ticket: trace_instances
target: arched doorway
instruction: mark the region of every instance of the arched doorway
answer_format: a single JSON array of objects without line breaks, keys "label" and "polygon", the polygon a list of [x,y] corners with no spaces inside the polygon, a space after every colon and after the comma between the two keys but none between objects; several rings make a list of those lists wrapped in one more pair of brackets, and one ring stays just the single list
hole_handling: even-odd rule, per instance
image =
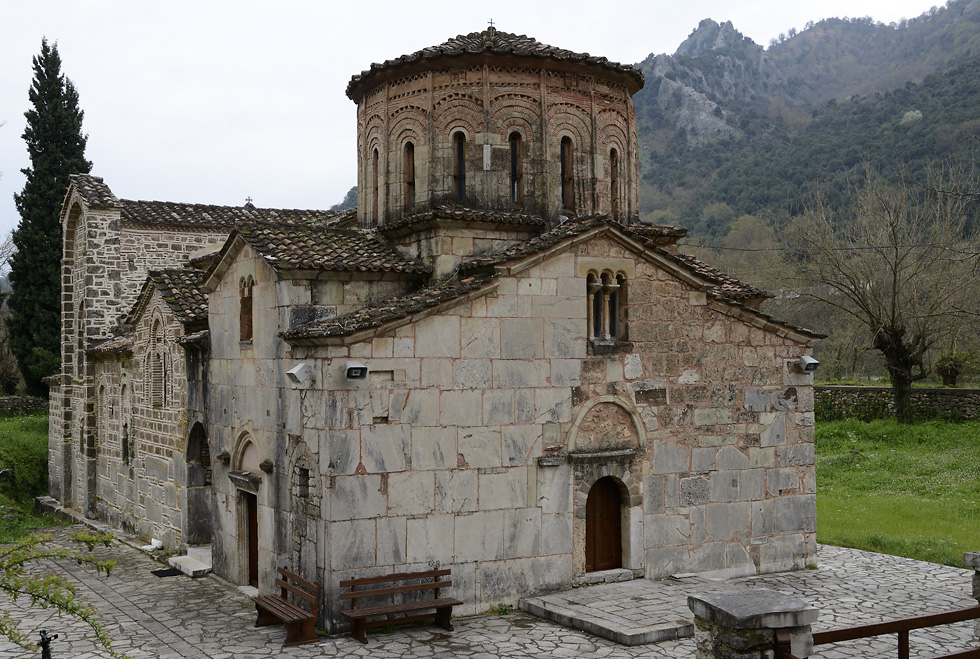
[{"label": "arched doorway", "polygon": [[258,450],[246,432],[240,438],[235,463],[238,469],[228,472],[228,477],[237,490],[236,503],[236,526],[238,575],[237,580],[239,584],[257,586],[259,579],[259,492],[262,482]]},{"label": "arched doorway", "polygon": [[212,465],[207,435],[202,423],[198,422],[193,426],[188,439],[186,451],[187,488],[185,505],[186,531],[185,541],[190,545],[209,544],[212,540]]},{"label": "arched doorway", "polygon": [[585,571],[592,572],[620,568],[622,564],[621,497],[619,486],[613,478],[607,476],[597,480],[589,491],[586,507]]}]

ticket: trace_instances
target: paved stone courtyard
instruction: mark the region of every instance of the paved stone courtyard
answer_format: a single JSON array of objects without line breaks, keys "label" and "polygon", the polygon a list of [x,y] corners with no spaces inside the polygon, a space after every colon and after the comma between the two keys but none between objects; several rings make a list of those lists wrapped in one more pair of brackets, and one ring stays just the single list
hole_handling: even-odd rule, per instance
[{"label": "paved stone courtyard", "polygon": [[[323,639],[320,643],[286,649],[282,647],[285,634],[281,627],[254,628],[254,606],[236,587],[214,578],[156,577],[150,572],[163,567],[135,548],[118,541],[111,548],[97,550],[118,561],[110,578],[100,577],[94,571],[68,562],[58,566],[79,583],[79,593],[95,606],[116,640],[116,649],[136,659],[194,657],[221,659],[281,656],[294,657],[465,657],[475,659],[498,657],[575,657],[579,659],[643,657],[694,657],[693,639],[689,638],[645,645],[625,646],[518,611],[505,616],[489,615],[457,619],[454,633],[431,627],[410,627],[371,636],[366,646],[346,636]],[[692,577],[660,582],[643,580],[583,588],[556,595],[577,617],[603,619],[608,626],[665,622],[676,624],[690,618],[685,596],[690,593],[753,587],[766,587],[799,595],[821,609],[816,630],[974,605],[970,592],[971,571],[848,549],[820,546],[817,570],[745,578],[722,582]],[[85,626],[74,620],[6,601],[2,603],[35,639],[42,627],[61,635],[52,645],[53,658],[91,659],[109,656],[85,637]],[[911,633],[912,656],[924,659],[941,653],[970,648],[975,641],[973,623],[961,623],[932,631]],[[879,640],[817,648],[817,658],[895,657],[895,637],[883,637]],[[0,659],[32,655],[8,643],[0,642]],[[68,531],[56,528],[56,537],[63,538]]]}]

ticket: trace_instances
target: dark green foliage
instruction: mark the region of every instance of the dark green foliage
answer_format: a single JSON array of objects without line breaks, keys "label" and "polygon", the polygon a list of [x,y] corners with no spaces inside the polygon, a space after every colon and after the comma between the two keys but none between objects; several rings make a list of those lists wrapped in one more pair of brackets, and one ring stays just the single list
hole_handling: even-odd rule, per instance
[{"label": "dark green foliage", "polygon": [[90,173],[92,164],[83,157],[87,138],[81,131],[83,113],[78,106],[78,95],[73,85],[61,72],[61,63],[56,44],[50,47],[45,38],[41,46],[41,53],[33,59],[34,77],[29,95],[32,108],[26,112],[27,126],[23,135],[32,164],[22,171],[27,179],[23,191],[14,197],[21,220],[13,236],[17,251],[11,260],[11,279],[13,290],[9,302],[11,316],[8,321],[12,350],[17,358],[28,392],[37,395],[47,395],[41,378],[58,371],[60,364],[60,262],[62,254],[59,212],[71,173]]},{"label": "dark green foliage", "polygon": [[36,496],[47,493],[47,467],[48,449],[47,444],[48,416],[45,412],[31,415],[0,419],[0,492],[15,501],[30,501]]},{"label": "dark green foliage", "polygon": [[341,202],[330,207],[330,210],[341,211],[356,208],[358,199],[357,192],[357,186],[355,185],[350,189]]}]

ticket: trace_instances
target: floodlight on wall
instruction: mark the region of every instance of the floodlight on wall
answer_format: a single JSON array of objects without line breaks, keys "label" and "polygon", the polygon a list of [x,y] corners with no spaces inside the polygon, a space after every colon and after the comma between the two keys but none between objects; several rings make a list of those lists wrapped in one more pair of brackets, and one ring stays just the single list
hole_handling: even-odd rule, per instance
[{"label": "floodlight on wall", "polygon": [[795,362],[804,373],[812,373],[816,371],[819,366],[820,362],[811,356],[805,355]]},{"label": "floodlight on wall", "polygon": [[367,366],[360,362],[347,360],[349,361],[345,361],[345,378],[349,381],[366,381],[369,370]]},{"label": "floodlight on wall", "polygon": [[299,386],[303,385],[312,378],[313,372],[313,368],[311,364],[306,362],[303,362],[294,367],[287,372],[287,376],[292,383]]}]

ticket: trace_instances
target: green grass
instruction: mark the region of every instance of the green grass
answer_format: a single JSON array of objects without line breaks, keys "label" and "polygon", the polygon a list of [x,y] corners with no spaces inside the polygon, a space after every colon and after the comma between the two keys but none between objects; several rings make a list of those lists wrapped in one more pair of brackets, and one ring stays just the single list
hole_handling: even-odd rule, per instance
[{"label": "green grass", "polygon": [[0,543],[11,542],[34,529],[56,525],[57,521],[49,515],[39,515],[34,510],[34,497],[47,493],[48,416],[44,412],[31,415],[0,418]]},{"label": "green grass", "polygon": [[852,421],[820,422],[816,429],[817,477],[817,525],[819,542],[864,549],[962,567],[962,552],[980,550],[980,423],[932,421],[903,426],[893,421],[858,422]]}]

